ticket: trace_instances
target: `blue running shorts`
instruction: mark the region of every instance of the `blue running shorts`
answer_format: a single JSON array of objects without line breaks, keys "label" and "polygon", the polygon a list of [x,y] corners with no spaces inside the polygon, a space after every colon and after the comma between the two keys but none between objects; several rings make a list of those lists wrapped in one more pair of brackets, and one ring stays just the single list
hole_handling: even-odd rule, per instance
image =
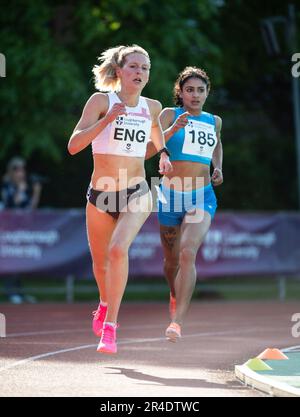
[{"label": "blue running shorts", "polygon": [[174,226],[182,224],[183,219],[187,212],[195,208],[199,208],[209,213],[213,220],[217,207],[217,200],[211,183],[207,185],[207,186],[190,191],[176,191],[166,187],[161,183],[159,187],[158,200],[158,219],[160,224],[167,226]]}]

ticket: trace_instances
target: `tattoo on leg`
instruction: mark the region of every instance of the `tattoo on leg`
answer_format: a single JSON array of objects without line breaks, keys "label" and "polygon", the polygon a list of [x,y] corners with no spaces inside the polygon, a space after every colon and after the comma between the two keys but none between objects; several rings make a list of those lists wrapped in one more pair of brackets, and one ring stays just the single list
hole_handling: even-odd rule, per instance
[{"label": "tattoo on leg", "polygon": [[169,249],[173,249],[175,242],[177,238],[177,232],[176,228],[172,227],[162,231],[162,238],[164,243],[168,248]]}]

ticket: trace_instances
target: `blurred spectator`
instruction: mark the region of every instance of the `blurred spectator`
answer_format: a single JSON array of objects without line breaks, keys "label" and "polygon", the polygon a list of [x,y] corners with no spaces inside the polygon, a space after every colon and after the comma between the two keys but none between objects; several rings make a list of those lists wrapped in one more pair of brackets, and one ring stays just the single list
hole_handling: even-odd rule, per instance
[{"label": "blurred spectator", "polygon": [[[28,176],[26,172],[26,165],[25,160],[19,157],[13,157],[8,163],[6,172],[2,180],[1,191],[2,209],[16,209],[29,210],[37,208],[40,200],[42,186],[38,176]],[[25,302],[35,302],[35,298],[29,295],[24,294],[22,290],[21,282],[19,277],[13,275],[5,280],[5,293],[11,303],[18,304]]]},{"label": "blurred spectator", "polygon": [[42,187],[38,177],[34,176],[28,177],[26,171],[26,163],[21,157],[14,157],[9,162],[7,166],[7,171],[3,178],[1,188],[1,196],[3,208],[7,209],[11,208],[34,209],[38,207]]}]

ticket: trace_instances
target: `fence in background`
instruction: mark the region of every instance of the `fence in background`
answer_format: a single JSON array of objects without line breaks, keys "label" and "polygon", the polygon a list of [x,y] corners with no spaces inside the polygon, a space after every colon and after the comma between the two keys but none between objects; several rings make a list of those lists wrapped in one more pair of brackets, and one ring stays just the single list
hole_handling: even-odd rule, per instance
[{"label": "fence in background", "polygon": [[[265,213],[226,213],[218,212],[197,257],[197,271],[199,279],[207,279],[220,276],[269,275],[279,278],[279,287],[283,299],[285,291],[285,277],[300,275],[300,214],[291,212]],[[45,210],[41,209],[33,212],[15,211],[0,211],[0,278],[18,274],[23,276],[30,275],[61,277],[67,278],[68,297],[71,302],[75,278],[92,278],[92,266],[86,234],[84,210]],[[130,277],[144,276],[161,277],[163,269],[163,259],[156,213],[152,213],[144,225],[130,248]]]}]

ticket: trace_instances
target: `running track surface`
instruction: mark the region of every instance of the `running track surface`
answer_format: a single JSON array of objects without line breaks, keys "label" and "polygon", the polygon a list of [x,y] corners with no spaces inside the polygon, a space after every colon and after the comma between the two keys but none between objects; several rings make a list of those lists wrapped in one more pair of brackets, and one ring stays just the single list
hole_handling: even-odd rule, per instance
[{"label": "running track surface", "polygon": [[193,302],[183,328],[183,338],[176,344],[166,341],[164,335],[165,328],[169,324],[167,303],[124,303],[121,307],[118,334],[118,354],[113,356],[96,353],[98,340],[91,331],[91,312],[96,306],[89,304],[42,304],[17,306],[2,304],[0,310],[7,317],[7,338],[0,338],[0,396],[86,396],[107,397],[149,397],[262,396],[266,395],[242,385],[234,378],[234,366],[240,364],[257,355],[267,347],[282,348],[299,344],[299,339],[292,337],[291,330],[293,324],[291,318],[293,314],[300,311],[299,303],[255,302]]}]

